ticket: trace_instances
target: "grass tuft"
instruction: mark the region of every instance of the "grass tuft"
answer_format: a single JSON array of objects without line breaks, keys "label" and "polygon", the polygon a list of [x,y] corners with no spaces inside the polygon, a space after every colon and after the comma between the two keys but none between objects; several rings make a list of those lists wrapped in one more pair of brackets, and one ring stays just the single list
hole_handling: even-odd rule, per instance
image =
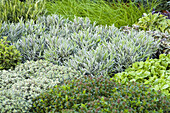
[{"label": "grass tuft", "polygon": [[138,19],[142,17],[143,13],[147,13],[151,12],[153,8],[157,6],[160,3],[153,2],[147,6],[142,5],[142,3],[139,7],[135,2],[133,2],[130,0],[129,3],[125,3],[122,1],[114,2],[116,1],[110,2],[109,2],[102,0],[61,0],[57,0],[55,1],[46,3],[46,7],[48,11],[47,15],[56,14],[61,15],[65,17],[66,18],[68,18],[73,21],[74,17],[74,16],[83,17],[89,17],[89,18],[91,21],[91,23],[96,22],[96,25],[114,25],[119,28],[122,26],[128,26],[126,25],[132,26],[136,21],[137,23]]}]

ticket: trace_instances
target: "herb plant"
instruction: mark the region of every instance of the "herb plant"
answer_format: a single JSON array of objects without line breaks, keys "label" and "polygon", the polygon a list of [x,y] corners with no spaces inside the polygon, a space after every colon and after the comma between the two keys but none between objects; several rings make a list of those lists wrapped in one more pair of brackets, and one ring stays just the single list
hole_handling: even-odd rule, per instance
[{"label": "herb plant", "polygon": [[64,84],[57,85],[46,92],[41,93],[40,95],[33,99],[33,102],[32,107],[29,111],[31,112],[42,113],[52,112],[50,113],[61,112],[78,112],[83,113],[83,112],[87,113],[102,112],[102,113],[107,112],[107,113],[122,112],[126,113],[129,112],[168,112],[170,106],[169,102],[169,98],[161,95],[161,91],[157,91],[149,89],[144,84],[140,84],[135,82],[129,82],[128,85],[124,85],[115,81],[114,79],[108,77],[102,76],[97,77],[83,76],[85,77],[78,78],[74,78],[71,80],[66,80]]},{"label": "herb plant", "polygon": [[14,47],[16,46],[10,45],[9,46],[10,42],[11,41],[7,41],[7,37],[2,37],[4,38],[0,40],[0,70],[6,69],[5,70],[16,68],[15,67],[15,66],[21,63],[21,57],[20,52]]}]

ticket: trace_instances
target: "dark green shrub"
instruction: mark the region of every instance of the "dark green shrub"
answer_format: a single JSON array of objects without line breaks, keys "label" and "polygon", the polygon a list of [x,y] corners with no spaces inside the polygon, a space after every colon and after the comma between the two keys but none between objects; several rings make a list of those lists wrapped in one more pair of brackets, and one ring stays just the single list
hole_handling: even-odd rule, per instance
[{"label": "dark green shrub", "polygon": [[0,44],[0,70],[6,69],[7,70],[11,68],[15,68],[15,66],[19,64],[21,61],[21,56],[19,52],[15,47],[16,46],[10,45],[9,46],[10,42],[11,41],[6,41],[7,39],[7,37],[3,37],[3,39],[1,39]]},{"label": "dark green shrub", "polygon": [[30,108],[30,112],[43,113],[48,113],[46,112],[54,113],[63,111],[67,112],[71,112],[88,113],[96,113],[94,112],[102,113],[106,113],[122,112],[120,111],[127,113],[128,111],[140,113],[138,112],[168,112],[170,105],[169,98],[161,95],[160,91],[157,92],[153,90],[149,89],[142,84],[139,84],[135,82],[129,82],[128,85],[124,85],[120,83],[115,82],[114,79],[104,76],[92,77],[88,76],[84,76],[84,77],[78,79],[76,78],[67,81],[62,85],[58,85],[48,91],[41,94],[37,97],[33,99],[33,104],[31,110]]},{"label": "dark green shrub", "polygon": [[158,90],[162,90],[163,93],[170,96],[170,54],[169,54],[166,56],[165,54],[161,54],[159,57],[159,59],[148,59],[144,62],[137,62],[132,64],[132,66],[125,70],[125,72],[115,74],[114,76],[115,80],[124,84],[125,84],[129,81],[134,81],[146,84],[147,85],[151,85],[153,89]]}]

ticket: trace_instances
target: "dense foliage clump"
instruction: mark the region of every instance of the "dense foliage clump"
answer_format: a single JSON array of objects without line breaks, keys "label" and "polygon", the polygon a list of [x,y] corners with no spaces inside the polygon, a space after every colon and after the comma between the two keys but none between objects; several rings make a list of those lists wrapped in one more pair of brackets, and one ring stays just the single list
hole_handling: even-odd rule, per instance
[{"label": "dense foliage clump", "polygon": [[9,71],[4,70],[0,71],[0,104],[0,109],[1,113],[9,113],[7,112],[14,113],[14,112],[21,113],[25,113],[29,112],[27,111],[31,106],[32,102],[31,100],[35,97],[37,96],[44,91],[46,91],[50,88],[54,87],[56,84],[61,83],[66,79],[70,79],[74,76],[78,77],[77,71],[74,70],[68,67],[61,66],[55,65],[47,61],[39,60],[37,61],[28,61],[23,64],[16,66],[15,70],[7,70]]},{"label": "dense foliage clump", "polygon": [[170,33],[170,19],[165,19],[168,17],[158,13],[154,14],[150,13],[148,14],[144,13],[142,18],[140,18],[136,25],[138,25],[140,29],[147,31],[150,30],[157,31],[157,30],[164,33],[166,32]]},{"label": "dense foliage clump", "polygon": [[[89,113],[97,112],[106,113],[150,112],[169,113],[170,103],[169,93],[170,89],[169,72],[170,56],[161,55],[159,60],[145,59],[148,57],[153,58],[158,52],[167,54],[170,52],[169,45],[169,20],[162,15],[156,14],[153,15],[154,11],[148,15],[142,17],[143,13],[147,14],[155,7],[159,4],[158,0],[152,0],[153,2],[146,0],[115,0],[115,2],[110,2],[113,0],[0,0],[0,90],[0,113],[54,113],[58,112],[65,113],[72,113],[81,112]],[[132,26],[139,30],[130,29],[121,31],[119,27],[127,25],[132,25],[139,19],[138,25]],[[165,0],[167,7],[169,2]],[[147,62],[136,62],[145,60]],[[161,52],[157,50],[160,47]],[[154,31],[146,31],[151,29]],[[124,71],[123,73],[117,73]]]},{"label": "dense foliage clump", "polygon": [[4,38],[0,40],[0,70],[4,70],[3,69],[7,70],[13,68],[11,69],[15,68],[15,66],[21,63],[21,57],[20,52],[14,47],[16,46],[10,45],[10,41],[7,41],[7,37],[2,37]]},{"label": "dense foliage clump", "polygon": [[162,90],[165,94],[170,96],[170,78],[169,80],[170,74],[170,54],[169,54],[166,56],[165,54],[161,54],[159,57],[159,59],[147,59],[144,63],[143,61],[134,63],[133,62],[132,66],[126,69],[125,72],[115,74],[114,77],[116,80],[124,84],[125,84],[129,81],[134,81],[142,83],[149,85],[151,85],[153,89],[158,90]]},{"label": "dense foliage clump", "polygon": [[95,23],[91,24],[90,18],[85,18],[75,17],[73,22],[58,15],[50,15],[46,17],[40,17],[35,21],[31,20],[26,22],[20,21],[20,23],[14,24],[10,24],[2,23],[2,31],[3,31],[0,35],[8,35],[9,39],[12,43],[20,52],[22,56],[22,62],[30,61],[32,60],[36,61],[41,59],[46,60],[58,65],[62,65],[70,67],[80,71],[83,74],[87,73],[95,76],[99,74],[111,73],[116,73],[122,71],[134,62],[141,61],[155,53],[157,49],[157,43],[151,35],[147,34],[143,31],[130,31],[131,33],[127,34],[121,31],[113,25],[111,26],[98,26],[97,27]]},{"label": "dense foliage clump", "polygon": [[[151,30],[147,31],[146,32],[146,33],[152,35],[152,38],[153,36],[155,41],[159,41],[157,48],[158,48],[156,54],[154,56],[155,58],[159,58],[159,55],[162,54],[170,54],[170,33],[166,32],[164,33],[157,30],[158,31],[154,31]],[[132,27],[126,26],[121,27],[120,31],[121,30],[124,31],[126,33],[131,33],[132,30],[137,31],[138,31],[138,32],[142,30],[139,26],[134,24]]]},{"label": "dense foliage clump", "polygon": [[139,84],[135,82],[129,82],[128,85],[124,85],[115,81],[114,79],[105,76],[93,77],[89,76],[85,76],[80,78],[75,78],[71,80],[66,80],[64,84],[58,85],[48,91],[41,94],[37,97],[33,99],[33,103],[30,112],[44,113],[49,112],[59,112],[63,111],[72,112],[85,112],[89,113],[94,112],[107,112],[109,113],[118,112],[168,112],[170,105],[169,98],[161,95],[161,91],[156,92],[156,91],[149,89],[143,84]]}]

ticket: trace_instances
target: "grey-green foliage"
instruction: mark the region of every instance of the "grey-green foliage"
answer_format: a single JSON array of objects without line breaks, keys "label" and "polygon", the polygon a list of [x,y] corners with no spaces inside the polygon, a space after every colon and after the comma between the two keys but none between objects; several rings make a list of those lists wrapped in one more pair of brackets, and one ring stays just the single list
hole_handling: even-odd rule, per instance
[{"label": "grey-green foliage", "polygon": [[74,22],[70,21],[67,19],[63,19],[63,17],[56,15],[51,15],[53,16],[49,16],[45,17],[46,16],[40,17],[37,20],[37,21],[30,20],[24,23],[25,22],[21,20],[19,23],[11,23],[13,24],[2,23],[0,31],[0,38],[3,36],[8,36],[8,40],[11,41],[11,44],[14,44],[19,51],[20,49],[20,51],[23,56],[22,61],[24,62],[27,60],[34,60],[43,59],[42,55],[43,55],[45,49],[47,49],[48,42],[50,42],[50,37],[53,37],[67,40],[73,33],[78,32],[82,30],[85,30],[89,28],[94,29],[95,24],[91,25],[89,19],[86,19],[85,21],[81,18],[76,18],[75,17]]},{"label": "grey-green foliage", "polygon": [[22,20],[21,19],[19,23],[13,23],[7,24],[9,23],[4,22],[1,24],[0,33],[0,38],[2,38],[4,36],[8,36],[8,40],[12,42],[12,43],[16,43],[19,39],[21,39],[22,36],[25,36],[34,34],[38,37],[42,36],[42,34],[47,33],[48,30],[47,30],[46,26],[42,23],[40,23],[36,24],[36,21],[35,21],[31,19],[32,20],[27,20],[29,21],[25,22]]},{"label": "grey-green foliage", "polygon": [[65,61],[69,59],[71,57],[69,56],[77,52],[78,51],[78,47],[77,44],[70,39],[61,38],[51,37],[46,37],[47,41],[48,39],[48,43],[47,45],[48,49],[45,49],[44,54],[44,58],[49,61],[59,65],[63,65],[63,61]]},{"label": "grey-green foliage", "polygon": [[[150,30],[145,32],[153,36],[151,37],[155,37],[153,38],[158,41],[159,40],[158,46],[158,50],[156,54],[156,58],[159,58],[159,55],[162,54],[170,54],[170,35],[167,31],[164,33],[163,33],[159,31],[152,31]],[[138,31],[138,32],[142,30],[140,28],[139,26],[134,24],[132,27],[126,26],[124,26],[120,29],[123,31],[127,33],[131,32],[132,29]]]},{"label": "grey-green foliage", "polygon": [[[63,25],[62,29],[64,30],[60,31],[57,29],[51,29],[49,34],[44,37],[46,37],[46,41],[47,49],[44,50],[44,58],[56,64],[63,65],[63,61],[67,61],[71,58],[70,56],[75,54],[80,50],[84,48],[87,48],[88,50],[93,49],[95,49],[101,41],[101,40],[105,39],[108,40],[108,35],[114,35],[118,30],[119,29],[115,27],[111,27],[109,30],[108,27],[99,26],[95,26],[95,22],[92,26],[90,23],[89,17],[84,19],[79,17],[75,17],[74,21]],[[50,24],[50,22],[46,23],[49,24]],[[110,29],[110,33],[109,31]]]},{"label": "grey-green foliage", "polygon": [[27,35],[27,37],[23,36],[22,38],[17,41],[17,43],[14,43],[15,47],[19,50],[22,56],[22,62],[24,62],[28,60],[30,60],[28,61],[32,60],[36,61],[40,59],[45,59],[42,56],[46,47],[45,43],[45,39],[46,37],[41,36],[39,37],[34,34],[30,34],[32,35]]},{"label": "grey-green foliage", "polygon": [[36,96],[37,96],[44,91],[45,91],[57,84],[63,82],[63,80],[72,78],[74,76],[79,76],[78,72],[71,68],[63,66],[58,66],[51,63],[47,61],[40,60],[38,61],[27,61],[27,62],[16,67],[15,70],[11,70],[7,71],[3,70],[4,71],[0,71],[0,104],[0,109],[1,113],[28,113],[28,111],[27,111],[32,103],[31,99]]},{"label": "grey-green foliage", "polygon": [[79,52],[73,56],[69,56],[72,58],[70,59],[66,62],[65,61],[66,65],[67,65],[72,67],[80,71],[83,75],[87,75],[96,76],[100,74],[106,74],[110,71],[112,71],[115,69],[111,68],[114,66],[115,62],[114,58],[111,58],[114,56],[109,53],[108,49],[104,48],[103,46],[99,45],[95,50],[93,49],[89,50],[89,51],[86,49],[85,48],[81,50],[79,50]]},{"label": "grey-green foliage", "polygon": [[92,26],[92,24],[90,24],[90,20],[88,18],[85,20],[81,18],[75,18],[73,22],[67,19],[64,19],[63,16],[55,15],[49,15],[48,17],[44,16],[37,18],[37,20],[36,21],[32,20],[32,19],[25,22],[22,20],[21,19],[19,23],[15,23],[7,24],[6,22],[2,22],[0,28],[0,38],[2,38],[4,36],[8,36],[8,40],[12,42],[13,43],[15,42],[23,36],[25,36],[29,35],[34,34],[39,37],[44,35],[45,32],[45,34],[49,34],[52,36],[57,36],[64,37],[72,35],[70,34],[76,32],[77,32],[80,30],[85,30],[89,28],[94,28],[95,26],[95,22]]},{"label": "grey-green foliage", "polygon": [[145,59],[149,56],[153,56],[151,55],[156,52],[157,48],[157,43],[152,36],[147,34],[143,31],[140,32],[132,31],[128,34],[125,33],[120,31],[112,32],[112,28],[115,26],[110,27],[110,31],[109,29],[107,33],[107,38],[103,39],[101,37],[101,40],[97,47],[89,49],[88,45],[83,47],[85,48],[79,50],[76,54],[72,55],[68,62],[67,60],[64,65],[66,65],[80,71],[82,74],[86,74],[96,76],[102,74],[108,74],[120,72],[129,67],[133,62],[146,60]]},{"label": "grey-green foliage", "polygon": [[[88,28],[83,26],[84,23],[85,26],[84,22],[82,25],[78,26],[77,27],[74,31],[77,31],[77,29],[81,29],[78,27],[84,27],[84,29],[83,30],[79,30],[78,32],[70,33],[71,34],[66,36],[68,37],[53,37],[49,35],[45,37],[48,41],[47,43],[48,49],[45,50],[44,55],[44,59],[45,57],[47,61],[48,60],[56,64],[63,65],[63,61],[68,61],[66,60],[70,59],[70,55],[74,55],[75,54],[80,50],[84,48],[87,48],[88,50],[93,49],[95,49],[100,41],[101,43],[101,39],[105,38],[108,39],[104,36],[104,32],[108,31],[106,30],[108,29],[103,29],[103,27],[98,27],[100,26],[94,27],[96,28],[90,27]],[[116,32],[118,29],[115,27],[113,27],[113,30],[111,31]],[[85,21],[89,22],[88,17]],[[69,31],[68,27],[67,29],[66,27],[66,31]],[[79,22],[81,19],[83,18],[79,18]],[[102,33],[102,38],[101,36]]]},{"label": "grey-green foliage", "polygon": [[[24,25],[23,21],[20,21],[20,23],[16,24],[7,25],[4,22],[2,29],[6,29],[3,27],[8,26],[9,31],[4,32],[1,34],[6,34],[6,32],[8,36],[10,33],[9,39],[17,43],[14,43],[16,47],[20,51],[23,56],[23,63],[27,60],[35,60],[47,58],[45,59],[48,60],[54,63],[63,64],[63,60],[67,60],[70,59],[70,55],[74,55],[78,52],[76,51],[80,51],[84,48],[89,51],[89,50],[93,49],[95,50],[99,44],[104,42],[101,41],[105,40],[106,42],[114,38],[126,39],[126,44],[130,43],[131,37],[134,39],[133,37],[139,38],[144,39],[147,35],[140,33],[133,33],[139,37],[133,36],[127,36],[117,28],[114,25],[110,26],[96,26],[96,23],[90,24],[90,22],[89,18],[83,18],[77,17],[72,21],[67,20],[69,19],[65,19],[61,16],[55,15],[51,15],[51,16],[44,17],[46,16],[40,17],[35,21],[31,20],[27,22]],[[155,47],[154,46],[153,44],[149,45],[151,37],[148,37],[146,44],[151,52],[150,54],[155,51],[150,49]],[[146,49],[145,45],[141,45],[141,50]],[[136,54],[144,55],[146,53],[135,53],[136,51],[133,52]],[[19,28],[16,31],[15,26],[15,25]],[[138,42],[139,46],[142,42]],[[12,36],[11,33],[15,33]],[[119,43],[115,41],[114,43]],[[10,26],[11,29],[9,29]],[[115,45],[118,46],[120,45]],[[152,45],[153,47],[150,46]],[[113,53],[116,54],[118,53]]]},{"label": "grey-green foliage", "polygon": [[11,44],[14,44],[17,49],[21,52],[22,58],[22,62],[25,62],[27,60],[35,60],[42,59],[41,56],[41,52],[42,54],[45,47],[45,40],[44,42],[45,36],[42,36],[48,31],[45,25],[43,25],[43,23],[36,24],[35,21],[32,20],[32,19],[24,23],[24,21],[20,20],[20,22],[15,24],[15,23],[8,24],[4,22],[1,26],[2,26],[0,32],[1,30],[0,39],[2,35],[3,36],[8,36],[8,40],[11,41]]}]

